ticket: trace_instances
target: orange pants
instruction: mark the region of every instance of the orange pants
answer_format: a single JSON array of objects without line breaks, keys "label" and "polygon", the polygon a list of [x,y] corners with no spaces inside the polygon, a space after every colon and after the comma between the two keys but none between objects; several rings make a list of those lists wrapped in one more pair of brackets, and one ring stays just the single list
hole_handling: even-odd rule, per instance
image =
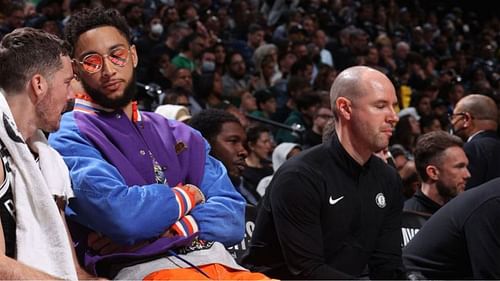
[{"label": "orange pants", "polygon": [[209,264],[198,267],[210,277],[210,279],[193,268],[187,268],[169,269],[157,271],[150,274],[145,277],[144,280],[272,280],[261,273],[255,273],[237,270],[226,267],[220,264]]}]

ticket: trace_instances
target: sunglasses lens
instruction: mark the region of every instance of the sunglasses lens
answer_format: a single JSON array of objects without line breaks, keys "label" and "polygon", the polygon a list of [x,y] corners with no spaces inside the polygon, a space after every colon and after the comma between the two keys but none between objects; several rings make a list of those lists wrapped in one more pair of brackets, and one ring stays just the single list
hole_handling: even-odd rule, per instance
[{"label": "sunglasses lens", "polygon": [[124,48],[120,48],[112,51],[109,56],[110,61],[114,64],[122,67],[126,65],[128,57],[128,49]]},{"label": "sunglasses lens", "polygon": [[92,54],[85,57],[82,62],[82,66],[84,70],[90,73],[94,73],[100,70],[102,66],[103,60],[102,62],[103,58],[100,55],[96,54]]}]

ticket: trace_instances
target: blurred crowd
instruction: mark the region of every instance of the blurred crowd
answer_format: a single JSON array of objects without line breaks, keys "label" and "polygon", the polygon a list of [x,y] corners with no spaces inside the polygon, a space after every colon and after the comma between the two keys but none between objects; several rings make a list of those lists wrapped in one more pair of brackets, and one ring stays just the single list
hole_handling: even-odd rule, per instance
[{"label": "blurred crowd", "polygon": [[[35,2],[16,0],[0,0],[0,38],[18,27],[27,26],[38,28],[60,36],[67,21],[75,11],[96,6],[118,9],[127,20],[139,60],[135,79],[138,87],[138,102],[143,110],[160,112],[169,117],[190,123],[190,118],[204,109],[219,108],[235,114],[248,132],[245,147],[247,151],[245,176],[255,189],[261,179],[273,173],[271,155],[276,145],[289,142],[288,148],[306,149],[322,142],[333,116],[328,93],[337,73],[350,66],[363,65],[378,69],[387,75],[396,86],[400,119],[394,131],[389,150],[396,166],[403,176],[407,173],[405,164],[412,160],[418,136],[430,131],[450,129],[449,116],[460,99],[470,93],[489,96],[500,104],[499,39],[500,21],[494,17],[484,17],[470,10],[440,2],[380,0],[367,1],[315,0],[306,1],[288,0],[261,1],[257,0],[200,0],[196,1],[172,0],[42,0]],[[415,170],[410,168],[412,179],[416,178]]]}]

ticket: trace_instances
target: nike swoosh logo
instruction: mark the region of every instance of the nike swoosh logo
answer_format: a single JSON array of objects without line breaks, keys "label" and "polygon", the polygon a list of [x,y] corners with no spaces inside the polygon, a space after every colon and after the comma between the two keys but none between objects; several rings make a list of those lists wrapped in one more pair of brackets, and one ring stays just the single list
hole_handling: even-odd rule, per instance
[{"label": "nike swoosh logo", "polygon": [[344,196],[342,196],[336,199],[333,199],[330,195],[329,201],[330,205],[334,205],[344,198]]}]

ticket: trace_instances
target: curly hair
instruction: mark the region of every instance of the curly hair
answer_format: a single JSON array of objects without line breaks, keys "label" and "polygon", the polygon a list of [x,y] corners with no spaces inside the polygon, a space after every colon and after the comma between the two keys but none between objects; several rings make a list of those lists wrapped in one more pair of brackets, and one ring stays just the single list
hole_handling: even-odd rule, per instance
[{"label": "curly hair", "polygon": [[68,43],[53,35],[41,30],[27,27],[17,29],[5,36],[0,43],[0,88],[3,88],[7,94],[13,94],[22,92],[28,82],[35,74],[39,73],[49,80],[54,73],[64,67],[60,56],[69,56],[71,49]]},{"label": "curly hair", "polygon": [[80,35],[89,30],[105,26],[110,26],[115,27],[130,43],[130,34],[129,27],[125,19],[117,9],[108,9],[106,10],[100,7],[90,9],[85,9],[72,15],[65,28],[64,33],[65,39],[74,47]]},{"label": "curly hair", "polygon": [[212,145],[214,141],[217,136],[221,131],[223,124],[231,122],[241,124],[238,119],[238,118],[233,115],[232,114],[221,109],[207,109],[200,112],[193,117],[190,124],[194,129],[198,130],[207,141]]}]

